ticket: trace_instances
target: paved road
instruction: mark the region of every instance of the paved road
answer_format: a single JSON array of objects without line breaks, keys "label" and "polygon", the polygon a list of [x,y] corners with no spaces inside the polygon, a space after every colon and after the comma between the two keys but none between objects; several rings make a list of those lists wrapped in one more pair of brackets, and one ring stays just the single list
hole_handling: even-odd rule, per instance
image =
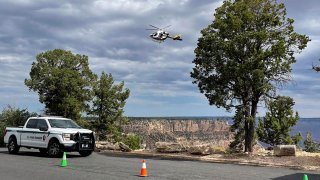
[{"label": "paved road", "polygon": [[163,179],[180,180],[185,179],[196,180],[200,179],[221,180],[262,180],[266,179],[279,180],[302,180],[305,173],[308,174],[309,180],[320,180],[320,172],[308,172],[297,170],[293,170],[282,168],[256,167],[224,164],[218,163],[209,163],[193,161],[178,161],[155,159],[147,159],[147,168],[149,176],[144,178],[138,176],[140,172],[141,164],[141,158],[123,157],[115,157],[94,153],[88,157],[81,157],[76,153],[72,153],[67,155],[68,167],[64,168],[60,167],[61,158],[49,158],[40,155],[37,150],[31,150],[22,148],[17,155],[8,154],[6,149],[0,147],[0,179],[7,180],[96,180],[109,180],[118,179],[122,180],[141,179]]}]

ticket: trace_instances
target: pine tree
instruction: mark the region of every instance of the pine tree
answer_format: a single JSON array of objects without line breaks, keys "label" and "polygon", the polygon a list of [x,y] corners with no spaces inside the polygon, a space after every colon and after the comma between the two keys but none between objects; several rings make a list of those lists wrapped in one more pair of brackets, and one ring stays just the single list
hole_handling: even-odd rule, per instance
[{"label": "pine tree", "polygon": [[128,98],[130,93],[129,89],[124,89],[124,81],[118,84],[114,84],[114,80],[111,74],[107,75],[103,71],[100,78],[97,82],[93,89],[94,95],[93,106],[90,113],[91,114],[98,117],[97,121],[95,122],[94,126],[98,135],[100,139],[105,139],[107,134],[112,134],[114,138],[119,137],[122,131],[121,126],[123,124],[127,121],[123,114],[124,112],[124,107]]},{"label": "pine tree", "polygon": [[320,150],[320,144],[314,141],[311,133],[309,131],[306,136],[306,138],[304,142],[305,150],[307,152],[316,152]]},{"label": "pine tree", "polygon": [[193,62],[195,65],[191,74],[195,84],[197,84],[201,92],[207,97],[209,104],[224,108],[229,111],[234,108],[243,114],[241,116],[236,115],[235,123],[242,126],[233,128],[239,131],[243,131],[244,151],[252,152],[255,141],[255,121],[258,108],[258,103],[266,99],[275,97],[277,85],[281,85],[286,82],[290,81],[291,65],[296,62],[294,55],[304,49],[310,40],[307,36],[298,34],[294,30],[293,24],[294,20],[286,17],[286,10],[283,3],[278,4],[276,0],[224,0],[223,5],[216,9],[213,22],[201,31],[202,36],[198,40],[197,48],[195,50],[196,57]]},{"label": "pine tree", "polygon": [[279,96],[273,101],[269,102],[267,106],[269,111],[266,113],[265,117],[259,120],[257,131],[258,136],[260,141],[272,145],[270,146],[285,144],[297,144],[302,138],[301,134],[296,135],[292,136],[290,134],[292,127],[296,125],[299,119],[298,112],[293,111],[294,102],[292,98],[284,96]]}]

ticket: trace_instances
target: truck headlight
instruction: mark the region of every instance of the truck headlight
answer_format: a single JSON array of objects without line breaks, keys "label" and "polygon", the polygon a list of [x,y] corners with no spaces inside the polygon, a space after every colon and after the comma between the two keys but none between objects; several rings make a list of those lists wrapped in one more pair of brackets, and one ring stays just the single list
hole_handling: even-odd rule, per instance
[{"label": "truck headlight", "polygon": [[70,141],[71,139],[71,134],[69,133],[63,133],[62,136],[64,141]]}]

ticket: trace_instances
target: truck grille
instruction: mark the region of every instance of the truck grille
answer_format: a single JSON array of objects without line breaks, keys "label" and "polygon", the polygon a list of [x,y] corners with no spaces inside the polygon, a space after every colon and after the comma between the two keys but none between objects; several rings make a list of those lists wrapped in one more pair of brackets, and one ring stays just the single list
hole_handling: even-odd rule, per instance
[{"label": "truck grille", "polygon": [[85,140],[86,141],[91,140],[91,134],[81,134],[80,138],[81,136],[81,140]]},{"label": "truck grille", "polygon": [[94,149],[95,145],[95,141],[94,138],[93,133],[76,133],[74,136],[73,140],[77,142],[79,150],[90,150]]},{"label": "truck grille", "polygon": [[93,137],[92,133],[78,133],[74,134],[71,138],[72,139],[75,141],[89,141],[93,139]]}]

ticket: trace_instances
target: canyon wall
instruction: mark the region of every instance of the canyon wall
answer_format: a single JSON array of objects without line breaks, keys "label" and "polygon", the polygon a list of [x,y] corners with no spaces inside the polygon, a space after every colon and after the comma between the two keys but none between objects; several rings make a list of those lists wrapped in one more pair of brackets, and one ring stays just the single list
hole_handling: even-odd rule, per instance
[{"label": "canyon wall", "polygon": [[208,143],[213,144],[224,147],[228,146],[233,137],[230,131],[230,126],[226,121],[220,120],[173,120],[159,119],[155,120],[149,119],[151,120],[130,120],[128,124],[123,127],[125,133],[133,133],[139,135],[143,138],[143,142],[146,146],[146,148],[153,148],[156,142],[186,142],[194,144],[204,144]]}]

